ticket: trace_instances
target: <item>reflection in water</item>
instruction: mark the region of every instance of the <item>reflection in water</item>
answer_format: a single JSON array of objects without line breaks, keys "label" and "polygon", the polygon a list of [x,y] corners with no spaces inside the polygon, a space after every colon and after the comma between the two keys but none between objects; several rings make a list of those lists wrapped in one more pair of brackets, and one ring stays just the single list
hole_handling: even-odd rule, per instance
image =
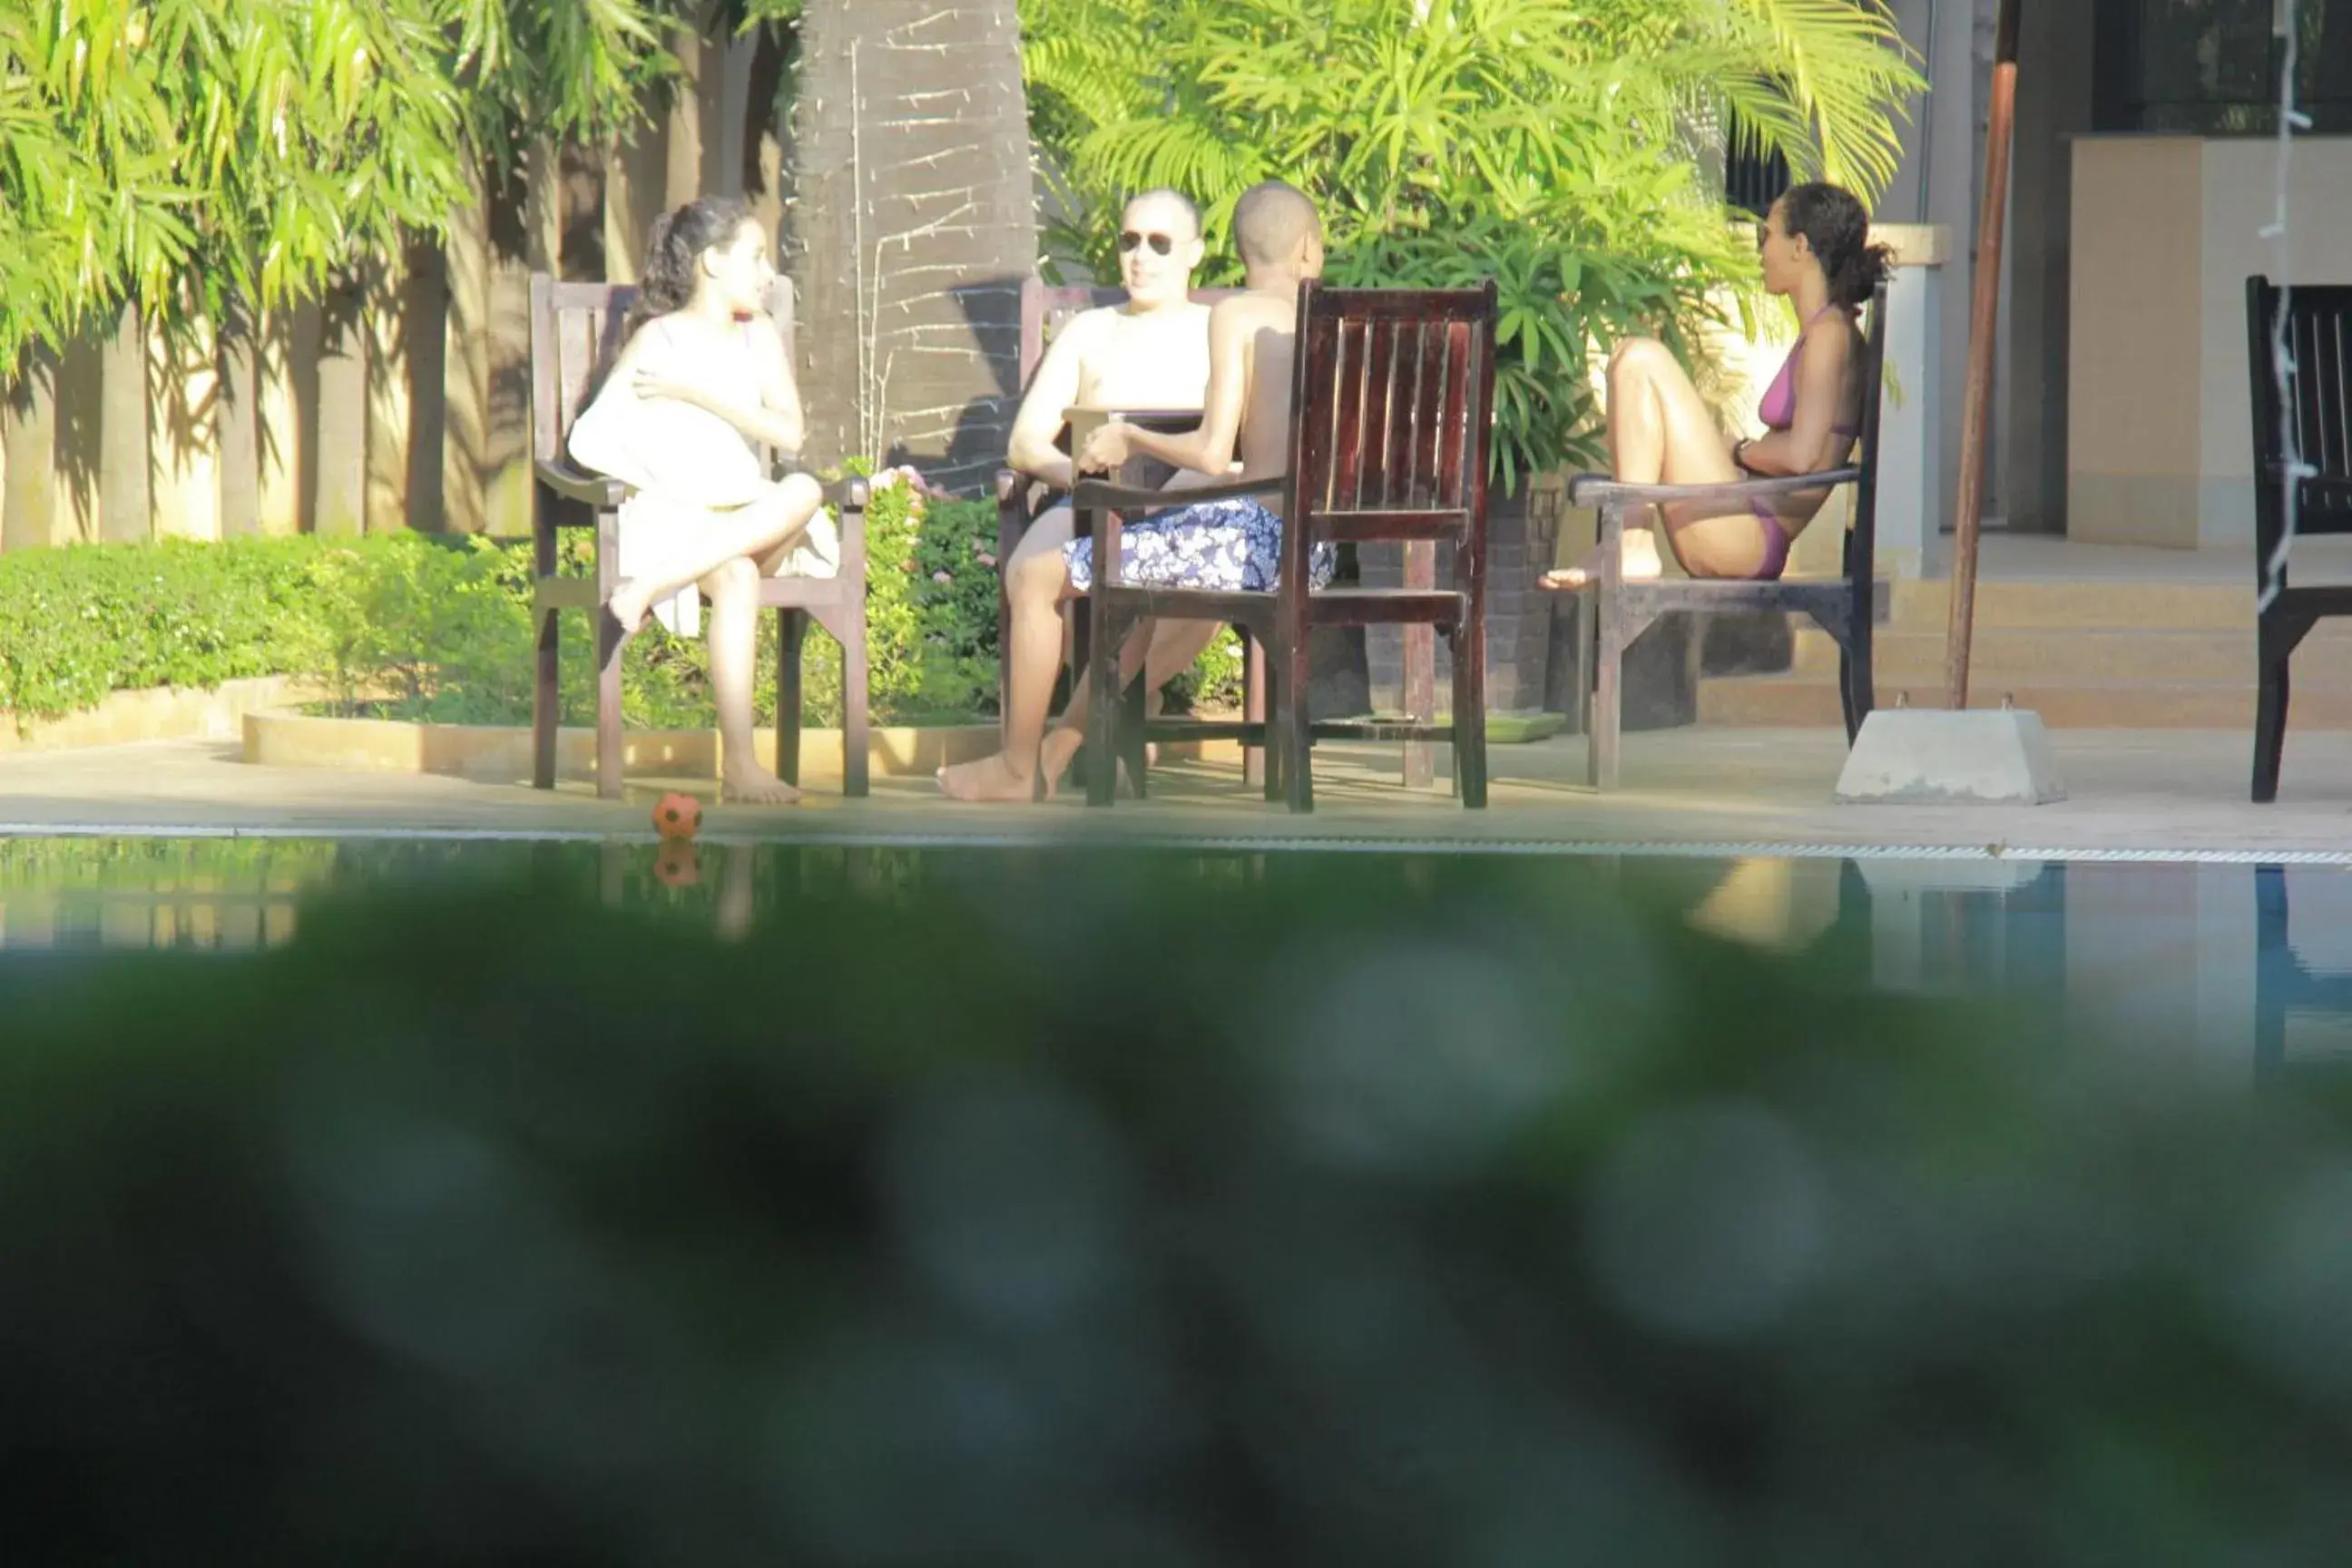
[{"label": "reflection in water", "polygon": [[[2010,997],[2183,1059],[2242,1064],[2251,1050],[2266,1068],[2352,1060],[2352,874],[2340,868],[2023,862],[1989,858],[1709,859],[1632,856],[1580,858],[1574,874],[1599,877],[1638,901],[1680,910],[1689,927],[1773,954],[1805,956],[1853,986],[1881,992]],[[814,896],[900,904],[922,887],[1002,882],[1005,904],[1067,897],[1067,860],[1052,852],[831,846],[89,838],[0,840],[0,952],[109,950],[248,951],[280,945],[298,932],[299,903],[310,893],[451,879],[531,883],[623,909],[660,912],[740,939],[761,913]],[[1315,856],[1221,852],[1173,857],[1210,888],[1256,888]],[[1400,898],[1427,892],[1436,869],[1428,857],[1393,858]]]},{"label": "reflection in water", "polygon": [[247,1561],[257,1518],[288,1563],[2326,1563],[2342,1557],[2352,1438],[2351,1082],[2304,1074],[2294,1094],[2244,1092],[2257,1019],[2277,1012],[2276,1061],[2317,1060],[2301,1016],[2332,1005],[2345,879],[2327,872],[1864,860],[1755,866],[1686,860],[542,845],[8,846],[10,907],[117,910],[116,939],[185,945],[197,917],[301,889],[300,931],[278,952],[228,962],[12,951],[0,963],[9,1200],[0,1212],[0,1450],[19,1457],[10,1542],[28,1562]]}]

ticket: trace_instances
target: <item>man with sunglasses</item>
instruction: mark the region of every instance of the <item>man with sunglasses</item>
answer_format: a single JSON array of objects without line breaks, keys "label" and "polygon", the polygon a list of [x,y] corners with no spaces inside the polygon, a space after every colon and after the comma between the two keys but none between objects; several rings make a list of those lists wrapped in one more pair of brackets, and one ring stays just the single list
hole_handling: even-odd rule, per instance
[{"label": "man with sunglasses", "polygon": [[[1246,274],[1246,289],[1218,303],[1210,313],[1211,375],[1200,426],[1185,435],[1163,436],[1111,420],[1089,435],[1076,464],[1087,472],[1111,471],[1139,452],[1180,469],[1170,491],[1216,484],[1238,468],[1243,478],[1279,479],[1287,468],[1297,298],[1303,279],[1319,276],[1324,259],[1320,220],[1306,194],[1280,181],[1266,181],[1244,193],[1234,208],[1234,237]],[[1061,658],[1059,633],[1063,613],[1092,585],[1092,540],[1070,540],[1049,555],[1024,543],[1005,574],[1013,620],[1002,751],[994,755],[940,770],[940,787],[952,799],[1013,802],[1049,795],[1083,737],[1076,701],[1058,726],[1047,730],[1047,702]],[[1180,505],[1127,524],[1126,580],[1235,591],[1270,589],[1278,576],[1283,521],[1278,512],[1255,499]],[[1151,628],[1148,647],[1132,639],[1120,651],[1127,668],[1146,668],[1154,686],[1188,666],[1218,629],[1213,621],[1171,621]],[[1328,581],[1333,563],[1328,547],[1318,546],[1311,564],[1317,585]]]},{"label": "man with sunglasses", "polygon": [[[1050,489],[1067,491],[1076,479],[1071,458],[1060,448],[1066,408],[1076,405],[1181,411],[1202,407],[1209,374],[1209,307],[1191,300],[1192,279],[1205,254],[1198,209],[1190,199],[1174,190],[1156,189],[1133,196],[1124,208],[1118,241],[1120,280],[1129,297],[1123,304],[1082,311],[1064,324],[1051,342],[1019,408],[1008,444],[1009,466]],[[1038,555],[1057,554],[1073,536],[1074,514],[1065,502],[1038,514],[1003,568],[1009,583],[1016,567]],[[1190,646],[1184,665],[1215,635],[1213,627],[1156,628],[1171,658]],[[1072,693],[1071,714],[1083,717],[1083,689]],[[1171,483],[1199,485],[1206,479],[1179,474]]]}]

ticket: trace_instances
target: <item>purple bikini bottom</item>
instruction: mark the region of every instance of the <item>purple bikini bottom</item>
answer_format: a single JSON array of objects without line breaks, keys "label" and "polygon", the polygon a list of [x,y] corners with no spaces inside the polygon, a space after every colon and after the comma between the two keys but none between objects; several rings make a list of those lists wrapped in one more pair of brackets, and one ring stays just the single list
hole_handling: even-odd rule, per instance
[{"label": "purple bikini bottom", "polygon": [[1770,581],[1779,579],[1786,568],[1791,545],[1791,538],[1779,516],[1765,500],[1755,500],[1750,501],[1751,510],[1764,531],[1765,549],[1763,560],[1749,580]]}]

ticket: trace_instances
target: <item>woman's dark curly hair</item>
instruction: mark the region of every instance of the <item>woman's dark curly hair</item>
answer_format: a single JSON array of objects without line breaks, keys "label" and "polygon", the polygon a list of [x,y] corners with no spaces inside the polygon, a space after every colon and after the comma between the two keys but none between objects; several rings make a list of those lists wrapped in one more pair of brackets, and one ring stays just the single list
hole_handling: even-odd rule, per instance
[{"label": "woman's dark curly hair", "polygon": [[636,299],[628,314],[624,337],[630,335],[652,319],[682,309],[692,298],[699,258],[710,248],[730,243],[751,216],[748,204],[738,198],[710,196],[679,206],[656,221],[648,239],[646,260]]},{"label": "woman's dark curly hair", "polygon": [[1803,236],[1824,271],[1832,302],[1851,309],[1867,302],[1890,271],[1893,253],[1888,247],[1868,242],[1869,218],[1860,201],[1850,191],[1831,184],[1815,182],[1793,185],[1779,199],[1784,231],[1792,237]]}]

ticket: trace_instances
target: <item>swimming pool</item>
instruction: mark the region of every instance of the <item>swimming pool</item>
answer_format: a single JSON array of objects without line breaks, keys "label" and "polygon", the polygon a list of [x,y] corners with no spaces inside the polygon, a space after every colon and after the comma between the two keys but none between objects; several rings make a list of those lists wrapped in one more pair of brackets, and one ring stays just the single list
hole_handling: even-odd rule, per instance
[{"label": "swimming pool", "polygon": [[[1862,989],[2005,998],[2104,1028],[2183,1062],[2352,1063],[2352,868],[2331,865],[2021,860],[1978,856],[1742,857],[1600,853],[1508,857],[1513,879],[1530,871],[1612,889],[1645,909],[1670,910],[1689,927],[1762,952],[1806,956]],[[667,848],[639,842],[390,839],[0,837],[0,959],[107,951],[251,952],[292,940],[306,900],[325,894],[456,884],[532,885],[665,920],[743,930],[772,910],[812,894],[905,901],[929,888],[967,888],[994,877],[1087,876],[1042,868],[1117,861],[1074,850],[719,844]],[[1314,851],[1139,852],[1138,860],[1183,865],[1200,878],[1243,887],[1317,861]],[[1403,889],[1444,863],[1456,875],[1482,875],[1480,858],[1412,852],[1363,856]]]},{"label": "swimming pool", "polygon": [[2334,1561],[2352,1450],[2351,1081],[2352,880],[2326,868],[1937,858],[1279,853],[601,843],[286,839],[0,842],[0,1449],[34,1456],[25,1494],[64,1562],[238,1553],[260,1518],[317,1561],[1733,1563],[2094,1562]]}]

